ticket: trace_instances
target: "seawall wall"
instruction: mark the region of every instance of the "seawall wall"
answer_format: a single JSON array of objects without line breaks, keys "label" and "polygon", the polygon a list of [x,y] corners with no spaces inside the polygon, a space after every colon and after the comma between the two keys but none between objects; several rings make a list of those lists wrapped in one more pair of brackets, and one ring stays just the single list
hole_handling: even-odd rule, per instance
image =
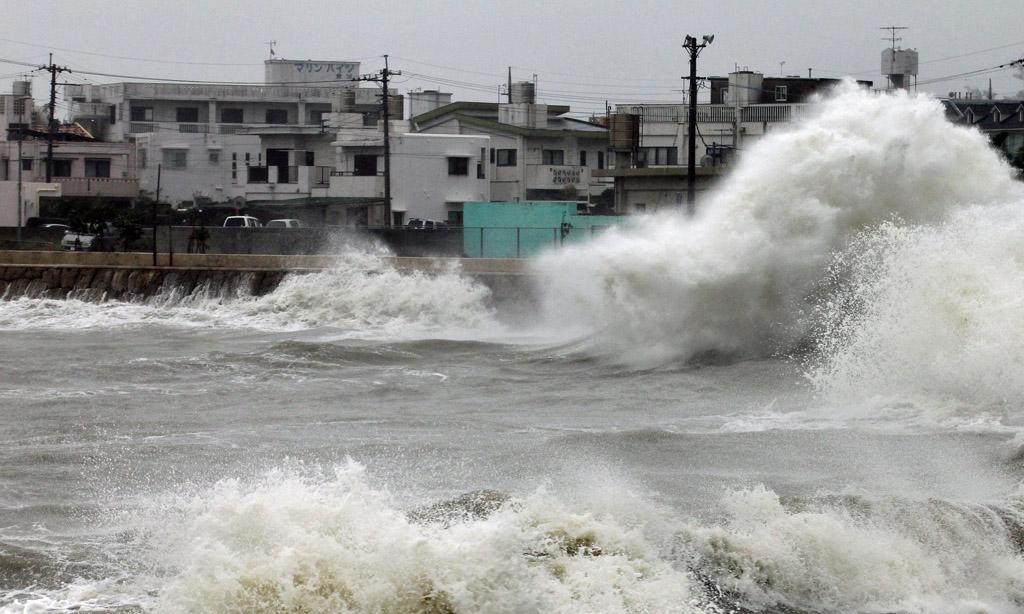
[{"label": "seawall wall", "polygon": [[[140,300],[159,295],[187,296],[199,291],[215,296],[263,295],[273,291],[287,275],[309,273],[340,266],[352,266],[351,261],[332,256],[282,256],[226,254],[174,254],[158,253],[155,266],[152,253],[69,252],[49,251],[0,251],[0,297],[8,299],[22,297],[65,298],[70,297],[86,300]],[[515,304],[530,303],[530,284],[523,261],[511,260],[408,257],[382,257],[383,263],[401,270],[427,273],[456,270],[489,286],[496,303]]]}]

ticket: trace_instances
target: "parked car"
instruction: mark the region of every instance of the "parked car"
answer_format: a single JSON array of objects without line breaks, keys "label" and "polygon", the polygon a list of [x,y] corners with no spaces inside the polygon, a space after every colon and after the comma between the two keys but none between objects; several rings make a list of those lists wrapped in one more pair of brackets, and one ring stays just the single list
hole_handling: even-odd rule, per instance
[{"label": "parked car", "polygon": [[223,224],[223,227],[251,228],[258,228],[262,226],[259,220],[252,216],[243,215],[239,216],[230,216],[226,218]]},{"label": "parked car", "polygon": [[433,220],[425,220],[417,218],[411,218],[405,227],[413,229],[430,230],[447,228],[447,223]]},{"label": "parked car", "polygon": [[292,219],[278,219],[270,220],[266,225],[267,228],[302,228],[306,226],[300,219]]},{"label": "parked car", "polygon": [[69,230],[65,233],[61,241],[62,249],[74,251],[108,251],[113,249],[118,234],[116,229],[112,223],[107,222],[100,225],[94,225],[90,228],[96,232],[77,232]]},{"label": "parked car", "polygon": [[53,227],[62,226],[66,228],[69,227],[68,220],[63,218],[43,217],[36,217],[28,217],[25,222],[25,227],[29,228],[40,227]]},{"label": "parked car", "polygon": [[58,229],[69,230],[70,226],[66,224],[56,223],[50,223],[48,224],[43,224],[40,228],[53,229]]},{"label": "parked car", "polygon": [[63,237],[61,243],[62,249],[73,251],[90,251],[94,242],[97,238],[95,234],[67,231]]}]

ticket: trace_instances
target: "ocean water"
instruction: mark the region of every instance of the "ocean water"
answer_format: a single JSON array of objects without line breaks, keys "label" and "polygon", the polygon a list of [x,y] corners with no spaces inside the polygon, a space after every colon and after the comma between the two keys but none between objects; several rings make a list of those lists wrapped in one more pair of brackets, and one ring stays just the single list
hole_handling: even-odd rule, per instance
[{"label": "ocean water", "polygon": [[940,105],[924,97],[871,95],[844,85],[813,116],[756,144],[693,220],[670,214],[635,219],[591,242],[542,256],[532,265],[539,305],[533,313],[511,312],[458,270],[428,275],[395,271],[370,252],[351,252],[350,267],[290,278],[269,296],[162,296],[143,303],[7,298],[0,310],[0,612],[1018,612],[1024,610],[1024,342],[1024,197],[1019,184],[980,134],[946,123]]}]

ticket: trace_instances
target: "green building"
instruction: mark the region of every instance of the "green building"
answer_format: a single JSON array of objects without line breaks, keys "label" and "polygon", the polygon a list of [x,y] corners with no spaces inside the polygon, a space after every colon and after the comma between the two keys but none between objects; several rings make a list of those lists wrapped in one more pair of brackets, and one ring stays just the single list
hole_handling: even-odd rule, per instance
[{"label": "green building", "polygon": [[572,201],[523,201],[519,202],[465,202],[463,208],[463,231],[464,255],[468,257],[505,258],[530,257],[548,249],[566,244],[585,241],[619,222],[622,218],[614,216],[585,215],[586,204]]}]

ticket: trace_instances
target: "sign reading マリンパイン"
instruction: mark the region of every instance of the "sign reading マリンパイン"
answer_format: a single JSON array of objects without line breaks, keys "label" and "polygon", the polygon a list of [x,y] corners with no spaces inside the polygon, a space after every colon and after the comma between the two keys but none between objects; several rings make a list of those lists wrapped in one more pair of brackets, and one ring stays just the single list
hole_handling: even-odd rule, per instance
[{"label": "sign reading \u30de\u30ea\u30f3\u30d1\u30a4\u30f3", "polygon": [[266,79],[268,83],[292,83],[316,86],[321,85],[326,87],[355,86],[354,80],[358,77],[360,64],[356,62],[334,62],[279,60],[266,61]]}]

